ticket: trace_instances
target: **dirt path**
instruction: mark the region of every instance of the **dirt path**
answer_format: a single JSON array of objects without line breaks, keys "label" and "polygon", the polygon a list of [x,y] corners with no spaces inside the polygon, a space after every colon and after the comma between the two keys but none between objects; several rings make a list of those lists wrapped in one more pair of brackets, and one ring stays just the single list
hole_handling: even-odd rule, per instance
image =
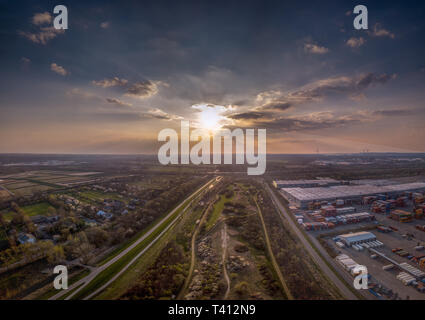
[{"label": "dirt path", "polygon": [[257,211],[260,218],[264,233],[268,252],[273,266],[281,284],[283,288],[288,299],[289,300],[294,300],[294,299],[289,289],[278,265],[275,258],[274,254],[273,254],[268,233],[265,224],[262,214],[261,210],[258,204],[255,195],[254,200],[257,207]]},{"label": "dirt path", "polygon": [[230,292],[230,280],[227,271],[226,265],[227,247],[227,237],[228,239],[227,232],[227,226],[225,222],[222,231],[222,248],[223,252],[222,253],[222,257],[223,271],[224,275],[227,285],[227,289],[223,299],[226,300]]},{"label": "dirt path", "polygon": [[211,206],[214,202],[213,200],[208,206],[206,210],[204,210],[199,223],[196,228],[193,234],[191,241],[191,259],[188,276],[186,278],[182,288],[178,296],[177,297],[178,300],[182,300],[184,292],[186,291],[190,283],[192,276],[195,264],[196,256],[196,239],[201,227],[205,220],[208,212],[209,211]]}]

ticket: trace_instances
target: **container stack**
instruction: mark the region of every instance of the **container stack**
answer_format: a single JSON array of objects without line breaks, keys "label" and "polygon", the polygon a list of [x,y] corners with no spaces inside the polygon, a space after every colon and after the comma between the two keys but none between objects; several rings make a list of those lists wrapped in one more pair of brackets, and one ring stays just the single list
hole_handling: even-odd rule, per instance
[{"label": "container stack", "polygon": [[415,282],[415,278],[407,273],[405,272],[400,272],[397,276],[396,278],[401,281],[402,281],[403,284],[407,286]]}]

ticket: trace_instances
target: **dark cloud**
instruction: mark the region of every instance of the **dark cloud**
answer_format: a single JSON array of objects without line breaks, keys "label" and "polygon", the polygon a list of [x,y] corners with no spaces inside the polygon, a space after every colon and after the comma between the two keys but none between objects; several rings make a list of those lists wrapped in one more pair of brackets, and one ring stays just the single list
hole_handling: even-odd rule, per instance
[{"label": "dark cloud", "polygon": [[289,93],[284,93],[277,91],[264,92],[259,94],[258,98],[263,104],[256,109],[267,110],[286,110],[294,106],[317,101],[333,96],[337,96],[340,95],[352,97],[360,95],[368,88],[378,84],[383,84],[396,77],[396,75],[369,73],[354,77],[349,77],[345,76],[322,79],[295,90]]},{"label": "dark cloud", "polygon": [[373,112],[374,115],[383,116],[406,116],[411,115],[416,113],[416,111],[415,110],[403,109],[391,109],[389,110],[377,110]]},{"label": "dark cloud", "polygon": [[293,105],[292,103],[283,101],[274,101],[267,103],[262,106],[261,109],[266,110],[282,110],[280,111],[286,110],[292,107]]},{"label": "dark cloud", "polygon": [[282,132],[301,131],[305,131],[318,130],[338,127],[350,124],[359,123],[362,121],[358,119],[343,118],[339,118],[322,120],[313,120],[293,118],[289,118],[281,117],[282,118],[277,118],[270,121],[261,120],[257,120],[247,126],[261,129],[266,129],[270,132]]},{"label": "dark cloud", "polygon": [[390,80],[395,78],[395,75],[391,75],[385,74],[377,75],[373,73],[369,73],[365,75],[364,75],[358,79],[355,89],[359,90],[360,91],[369,87],[375,84],[384,84]]},{"label": "dark cloud", "polygon": [[113,104],[120,107],[131,107],[132,105],[132,104],[125,102],[115,98],[106,98],[105,101],[111,104]]},{"label": "dark cloud", "polygon": [[157,84],[155,82],[148,80],[144,80],[146,81],[137,82],[132,85],[127,89],[126,93],[127,95],[136,97],[141,98],[147,98],[152,96],[156,94],[158,90]]},{"label": "dark cloud", "polygon": [[272,133],[296,131],[305,131],[325,129],[360,123],[366,121],[370,121],[370,119],[362,113],[347,114],[345,115],[337,116],[330,112],[320,112],[297,116],[298,117],[282,117],[275,113],[267,112],[262,113],[258,112],[245,112],[230,117],[237,122],[228,128],[252,128],[267,129]]},{"label": "dark cloud", "polygon": [[384,84],[395,77],[395,75],[382,74],[378,75],[374,73],[368,73],[357,77],[339,77],[320,80],[312,84],[311,87],[291,93],[288,97],[300,102],[306,102],[336,94],[345,94],[352,95],[359,94],[367,88],[377,84]]},{"label": "dark cloud", "polygon": [[261,112],[257,112],[251,111],[253,112],[248,112],[236,114],[234,114],[227,117],[236,120],[244,120],[259,119],[264,117],[265,115],[265,113]]}]

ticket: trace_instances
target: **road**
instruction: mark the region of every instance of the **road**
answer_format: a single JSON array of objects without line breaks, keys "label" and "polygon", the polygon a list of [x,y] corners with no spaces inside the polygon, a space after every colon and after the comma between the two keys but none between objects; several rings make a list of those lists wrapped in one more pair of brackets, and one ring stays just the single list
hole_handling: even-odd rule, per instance
[{"label": "road", "polygon": [[340,292],[346,299],[353,300],[358,300],[358,298],[336,275],[329,267],[323,259],[315,250],[295,223],[278,198],[271,189],[267,183],[264,183],[265,186],[270,195],[277,210],[280,214],[280,216],[283,220],[285,218],[291,228],[312,258],[313,260],[320,268],[325,274],[334,284],[338,288]]},{"label": "road", "polygon": [[104,289],[120,276],[125,271],[147,250],[174,224],[181,215],[191,204],[194,199],[196,194],[218,178],[214,178],[202,186],[183,201],[160,221],[151,229],[145,233],[131,245],[111,259],[104,264],[96,268],[87,276],[81,279],[70,286],[69,286],[67,290],[63,290],[48,299],[50,300],[54,300],[58,299],[72,290],[78,288],[65,298],[69,300],[85,287],[103,271],[128,254],[133,249],[153,233],[179,209],[183,206],[186,201],[193,198],[182,211],[155,239],[124,267],[110,280],[103,286],[91,294],[86,299],[92,297]]}]

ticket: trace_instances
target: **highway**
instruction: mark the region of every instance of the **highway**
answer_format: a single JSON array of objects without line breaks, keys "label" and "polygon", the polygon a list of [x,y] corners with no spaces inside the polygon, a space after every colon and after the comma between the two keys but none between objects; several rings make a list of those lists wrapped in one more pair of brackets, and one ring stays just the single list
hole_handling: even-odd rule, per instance
[{"label": "highway", "polygon": [[291,228],[312,258],[313,260],[320,268],[324,273],[334,284],[345,298],[351,300],[358,300],[358,298],[336,275],[329,267],[323,259],[315,250],[295,223],[278,198],[271,189],[267,183],[264,183],[265,186],[270,195],[277,210],[280,214],[281,218],[286,220]]},{"label": "highway", "polygon": [[197,194],[213,182],[219,178],[214,178],[202,186],[183,201],[162,219],[153,227],[128,247],[104,264],[94,269],[90,274],[69,286],[67,290],[62,290],[48,300],[54,300],[59,299],[64,295],[74,290],[71,294],[67,296],[65,300],[69,300],[84,288],[102,272],[127,255],[130,251],[136,247],[159,228],[178,210],[190,199],[192,199],[184,208],[177,217],[170,222],[165,229],[127,264],[105,284],[95,291],[89,294],[85,299],[88,299],[93,297],[108,286],[120,276],[124,272],[160,238],[180,217],[191,204],[196,197]]}]

